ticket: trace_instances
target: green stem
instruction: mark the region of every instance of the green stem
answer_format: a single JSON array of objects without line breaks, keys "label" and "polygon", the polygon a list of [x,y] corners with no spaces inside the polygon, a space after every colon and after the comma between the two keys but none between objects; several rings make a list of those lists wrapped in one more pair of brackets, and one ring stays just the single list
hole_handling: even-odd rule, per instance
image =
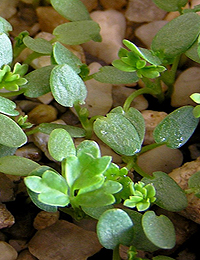
[{"label": "green stem", "polygon": [[39,132],[39,131],[38,127],[35,127],[35,128],[31,130],[26,132],[26,135],[29,136],[38,132]]},{"label": "green stem", "polygon": [[117,245],[113,250],[113,255],[112,260],[121,260],[119,253],[119,245]]},{"label": "green stem", "polygon": [[139,174],[143,177],[151,178],[149,177],[152,177],[141,169],[141,168],[137,163],[136,161],[133,166],[133,169]]},{"label": "green stem", "polygon": [[17,96],[24,93],[25,89],[21,89],[17,91],[5,92],[0,92],[0,96],[5,97],[12,97]]},{"label": "green stem", "polygon": [[145,88],[142,88],[138,90],[137,90],[130,95],[126,100],[124,104],[123,109],[126,113],[130,107],[133,100],[138,96],[144,94],[153,94],[153,90],[143,87]]},{"label": "green stem", "polygon": [[32,53],[27,57],[23,63],[24,64],[28,64],[29,65],[33,60],[42,56],[47,56],[40,53],[32,52],[34,53]]},{"label": "green stem", "polygon": [[143,147],[142,148],[140,152],[137,154],[140,155],[148,151],[160,146],[164,145],[166,143],[152,143],[154,144],[147,145]]}]

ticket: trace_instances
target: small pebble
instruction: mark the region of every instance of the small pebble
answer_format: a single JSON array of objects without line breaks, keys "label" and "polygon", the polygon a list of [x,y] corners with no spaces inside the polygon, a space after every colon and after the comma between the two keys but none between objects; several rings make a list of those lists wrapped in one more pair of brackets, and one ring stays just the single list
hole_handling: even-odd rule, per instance
[{"label": "small pebble", "polygon": [[6,242],[2,241],[0,241],[0,260],[16,260],[18,256],[18,254],[16,250],[10,245]]},{"label": "small pebble", "polygon": [[40,230],[45,228],[55,223],[56,223],[56,222],[59,218],[59,211],[55,212],[51,213],[53,212],[51,212],[42,211],[38,213],[34,220],[33,225],[35,229]]},{"label": "small pebble", "polygon": [[[15,222],[15,220],[13,216],[10,212],[11,211],[8,211],[5,205],[1,203],[0,204],[0,229],[7,227],[11,227]],[[1,249],[0,251],[1,253]]]}]

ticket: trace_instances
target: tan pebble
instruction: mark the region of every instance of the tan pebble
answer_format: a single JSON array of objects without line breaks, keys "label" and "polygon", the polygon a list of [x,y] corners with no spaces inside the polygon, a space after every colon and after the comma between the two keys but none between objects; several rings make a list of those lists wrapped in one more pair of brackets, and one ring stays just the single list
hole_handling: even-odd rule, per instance
[{"label": "tan pebble", "polygon": [[127,4],[127,0],[100,0],[100,4],[106,9],[111,9],[120,10],[120,11],[124,8],[125,8]]},{"label": "tan pebble", "polygon": [[56,120],[57,116],[57,111],[53,106],[49,105],[42,104],[35,107],[35,108],[28,113],[28,118],[30,122],[37,125],[37,124],[49,122]]},{"label": "tan pebble", "polygon": [[35,229],[40,230],[45,228],[55,223],[56,223],[56,222],[59,218],[59,211],[53,213],[51,212],[42,211],[38,213],[34,220],[33,225]]},{"label": "tan pebble", "polygon": [[17,251],[10,245],[6,242],[2,241],[0,241],[0,260],[16,260],[18,255]]},{"label": "tan pebble", "polygon": [[[0,229],[7,227],[11,227],[15,222],[15,220],[12,214],[9,212],[4,204],[0,203]],[[1,253],[1,249],[0,251]]]},{"label": "tan pebble", "polygon": [[90,1],[86,0],[81,0],[86,7],[89,12],[90,12],[96,8],[98,4],[98,0],[88,0]]}]

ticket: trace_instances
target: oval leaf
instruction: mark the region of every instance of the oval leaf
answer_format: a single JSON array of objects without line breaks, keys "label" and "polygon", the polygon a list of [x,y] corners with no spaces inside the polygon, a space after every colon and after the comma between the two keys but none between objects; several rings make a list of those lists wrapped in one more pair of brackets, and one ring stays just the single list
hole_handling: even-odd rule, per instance
[{"label": "oval leaf", "polygon": [[19,113],[16,109],[15,111],[16,105],[13,101],[12,101],[6,98],[0,96],[0,112],[4,114],[12,116],[16,116],[20,114]]},{"label": "oval leaf", "polygon": [[82,1],[78,0],[51,0],[51,3],[54,9],[61,15],[67,19],[71,21],[87,20],[91,19],[88,11]]},{"label": "oval leaf", "polygon": [[1,45],[0,52],[0,70],[2,66],[8,64],[12,62],[13,54],[12,50],[12,46],[11,42],[9,38],[6,34],[7,33],[1,33],[0,36],[0,47]]},{"label": "oval leaf", "polygon": [[198,14],[191,12],[193,13],[187,13],[176,18],[171,21],[161,28],[154,38],[151,47],[154,52],[159,52],[161,57],[169,58],[173,58],[182,53],[183,53],[190,48],[197,38],[200,32],[200,17]]},{"label": "oval leaf", "polygon": [[62,65],[59,65],[55,66],[51,73],[50,81],[50,85],[52,92],[53,95],[56,101],[60,104],[64,106],[71,107],[73,107],[74,103],[77,102],[81,104],[83,104],[87,94],[86,86],[82,80],[70,66],[66,64]]},{"label": "oval leaf", "polygon": [[154,172],[153,174],[153,178],[143,178],[142,180],[145,184],[152,183],[153,183],[154,186],[156,190],[156,201],[153,203],[160,207],[173,212],[180,211],[187,207],[187,198],[184,192],[174,180],[167,174],[163,172]]},{"label": "oval leaf", "polygon": [[[135,110],[130,109],[127,113],[123,112],[120,108],[115,109],[110,112],[106,117],[102,117],[97,119],[94,124],[94,131],[99,138],[116,152],[125,155],[130,156],[140,151],[143,138],[144,129],[143,121],[143,117],[142,119],[138,117],[138,112],[134,116]],[[135,122],[135,120],[137,118],[142,121]]]},{"label": "oval leaf", "polygon": [[101,244],[106,248],[109,249],[113,249],[117,247],[120,244],[124,245],[129,246],[132,240],[133,236],[133,223],[132,221],[126,212],[120,209],[110,209],[106,211],[100,216],[97,226],[97,235]]},{"label": "oval leaf", "polygon": [[47,66],[45,67],[44,67],[34,70],[25,76],[25,77],[28,81],[28,82],[25,86],[24,85],[25,89],[24,95],[33,98],[38,97],[47,93],[50,92],[50,83],[49,85],[50,76],[51,72],[54,67],[55,66]]},{"label": "oval leaf", "polygon": [[185,106],[180,108],[179,108],[174,111],[164,118],[157,126],[154,130],[153,135],[154,138],[157,143],[164,143],[169,147],[173,149],[179,148],[186,143],[193,133],[198,125],[199,119],[194,117],[193,114],[193,107],[191,106]]},{"label": "oval leaf", "polygon": [[66,130],[62,129],[56,129],[51,132],[48,143],[48,149],[50,154],[54,159],[58,161],[62,161],[65,158],[70,155],[74,155],[76,154],[76,150],[72,139],[70,135]]},{"label": "oval leaf", "polygon": [[100,71],[94,74],[93,75],[94,79],[103,83],[120,84],[126,84],[130,83],[137,82],[139,79],[136,72],[125,72],[118,69],[114,67],[110,66],[104,66],[100,68]]},{"label": "oval leaf", "polygon": [[100,29],[99,25],[95,22],[91,20],[87,20],[83,21],[71,22],[63,24],[62,24],[58,26],[54,29],[53,33],[56,37],[56,39],[64,44],[72,45],[76,45],[81,44],[87,42],[91,40],[95,40],[95,36],[96,37],[99,35]]},{"label": "oval leaf", "polygon": [[188,0],[164,0],[166,1],[160,0],[153,0],[154,3],[160,8],[168,12],[177,11],[179,11],[181,7],[183,7],[187,4]]},{"label": "oval leaf", "polygon": [[2,144],[9,147],[19,147],[21,146],[27,142],[27,137],[26,135],[16,122],[10,118],[4,115],[0,114],[0,124],[1,128],[0,135],[0,144]]},{"label": "oval leaf", "polygon": [[51,43],[46,40],[42,38],[38,38],[34,39],[32,37],[28,36],[26,36],[23,40],[24,43],[27,47],[35,52],[48,55],[49,53],[50,55],[52,51],[52,47]]},{"label": "oval leaf", "polygon": [[143,229],[148,239],[155,245],[160,248],[166,249],[170,249],[174,247],[176,242],[175,232],[174,227],[171,221],[167,217],[163,215],[157,216],[156,215],[153,211],[146,211],[142,218],[142,223]]},{"label": "oval leaf", "polygon": [[0,159],[0,172],[7,174],[13,175],[26,176],[28,175],[34,170],[40,166],[39,164],[29,159],[23,157],[17,156],[6,156],[1,158]]}]

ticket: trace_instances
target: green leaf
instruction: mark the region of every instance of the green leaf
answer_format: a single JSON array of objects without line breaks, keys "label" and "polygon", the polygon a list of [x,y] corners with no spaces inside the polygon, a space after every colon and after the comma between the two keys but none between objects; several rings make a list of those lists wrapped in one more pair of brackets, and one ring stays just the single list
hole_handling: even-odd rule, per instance
[{"label": "green leaf", "polygon": [[166,256],[161,255],[159,256],[153,257],[152,260],[174,260],[176,259]]},{"label": "green leaf", "polygon": [[174,247],[176,242],[175,232],[174,227],[172,223],[167,217],[163,215],[157,216],[156,215],[153,211],[149,211],[145,212],[142,218],[142,225],[145,233],[148,239],[155,245],[160,248],[165,249],[170,249]]},{"label": "green leaf", "polygon": [[72,52],[68,49],[58,42],[56,42],[53,46],[53,56],[56,63],[60,65],[64,64],[68,64],[77,74],[81,72],[81,70],[79,66],[83,65],[82,64],[81,60]]},{"label": "green leaf", "polygon": [[69,65],[65,64],[66,65],[58,65],[54,67],[51,73],[50,81],[50,85],[52,93],[56,101],[60,104],[64,106],[71,107],[73,107],[74,103],[77,102],[81,104],[83,104],[87,94],[86,86],[82,80],[76,73]]},{"label": "green leaf", "polygon": [[116,248],[120,244],[124,245],[129,246],[132,240],[133,236],[133,223],[132,221],[126,212],[120,209],[112,209],[105,211],[100,217],[97,226],[97,235],[101,244],[106,248],[108,249],[112,249]]},{"label": "green leaf", "polygon": [[10,118],[2,114],[0,114],[0,124],[1,128],[0,135],[0,144],[2,144],[9,147],[19,147],[26,143],[27,141],[27,137],[26,135],[16,122]]},{"label": "green leaf", "polygon": [[0,144],[0,157],[6,157],[4,156],[14,155],[17,149],[16,147],[12,148],[14,147],[10,147]]},{"label": "green leaf", "polygon": [[190,97],[192,100],[198,104],[200,104],[200,93],[193,93]]},{"label": "green leaf", "polygon": [[194,13],[186,13],[174,19],[161,28],[153,39],[151,47],[154,52],[160,53],[160,58],[173,58],[183,53],[189,49],[193,44],[197,38],[200,32],[200,17],[198,14]]},{"label": "green leaf", "polygon": [[163,172],[154,172],[153,174],[153,178],[143,178],[142,181],[146,184],[153,183],[154,186],[156,190],[156,201],[153,203],[160,207],[173,212],[180,211],[187,207],[187,198],[184,192],[176,182],[167,174]]},{"label": "green leaf", "polygon": [[52,47],[51,43],[46,40],[42,38],[38,38],[34,39],[31,37],[30,36],[26,36],[23,40],[23,41],[26,46],[27,47],[33,51],[39,53],[43,54],[50,55],[52,51]]},{"label": "green leaf", "polygon": [[160,8],[168,12],[178,11],[187,4],[188,0],[164,0],[166,1],[160,0],[153,0],[154,3]]},{"label": "green leaf", "polygon": [[12,46],[11,42],[9,38],[6,34],[7,33],[0,33],[0,47],[1,45],[0,52],[0,70],[2,66],[8,64],[12,62],[13,56]]},{"label": "green leaf", "polygon": [[38,130],[41,132],[49,135],[54,129],[65,129],[71,136],[72,137],[84,137],[85,135],[85,130],[81,128],[73,126],[67,125],[58,124],[54,123],[42,123],[38,126]]},{"label": "green leaf", "polygon": [[39,193],[38,198],[39,201],[45,204],[52,206],[66,206],[69,202],[69,197],[67,194],[68,190],[68,186],[66,180],[60,175],[51,170],[47,170],[43,173],[42,178],[38,176],[29,176],[24,179],[26,186],[32,191],[36,193]]},{"label": "green leaf", "polygon": [[93,156],[95,158],[99,158],[101,155],[100,149],[98,144],[94,141],[89,140],[85,140],[83,141],[78,145],[76,149],[77,149],[77,156],[78,156],[82,153],[86,153]]},{"label": "green leaf", "polygon": [[12,101],[6,98],[0,96],[0,112],[7,115],[11,116],[15,116],[19,115],[19,113],[16,109],[15,111],[16,105],[13,101]]},{"label": "green leaf", "polygon": [[70,155],[74,155],[76,154],[76,150],[72,139],[70,135],[66,130],[62,129],[56,129],[52,131],[49,137],[48,145],[48,149],[50,154],[54,159],[58,161],[62,161],[65,158]]},{"label": "green leaf", "polygon": [[166,116],[157,126],[154,130],[153,134],[154,140],[155,138],[156,143],[164,143],[169,147],[173,149],[179,148],[186,143],[191,136],[195,130],[198,124],[199,120],[193,116],[193,107],[191,106],[184,106],[182,107],[177,109],[171,113]]},{"label": "green leaf", "polygon": [[27,191],[29,196],[34,204],[39,208],[44,211],[51,212],[56,212],[57,210],[57,206],[52,206],[45,204],[40,201],[39,200],[38,198],[39,194],[34,192],[27,188]]},{"label": "green leaf", "polygon": [[136,211],[128,209],[124,209],[124,210],[129,216],[134,224],[133,229],[134,233],[132,242],[130,243],[139,250],[147,251],[152,252],[158,249],[160,247],[155,246],[147,237],[144,232],[142,225],[142,214]]},{"label": "green leaf", "polygon": [[144,132],[144,120],[137,110],[133,108],[129,109],[126,114],[120,107],[114,109],[105,117],[98,118],[94,123],[94,131],[97,136],[105,143],[113,149],[117,153],[129,156],[133,155],[140,151],[143,140]]},{"label": "green leaf", "polygon": [[0,33],[6,33],[6,34],[10,31],[12,31],[12,25],[6,20],[2,17],[0,17]]},{"label": "green leaf", "polygon": [[76,45],[81,44],[87,42],[91,40],[95,40],[96,35],[99,35],[100,29],[99,25],[95,22],[91,20],[86,20],[84,21],[80,21],[65,23],[58,26],[54,29],[53,33],[54,37],[55,35],[57,40],[58,41],[64,44],[72,45]]},{"label": "green leaf", "polygon": [[185,55],[192,60],[198,63],[200,63],[200,58],[198,54],[198,48],[199,44],[197,39],[192,46],[185,52]]},{"label": "green leaf", "polygon": [[15,156],[6,156],[1,158],[0,159],[0,172],[7,174],[13,175],[26,176],[30,174],[33,170],[40,166],[39,164],[29,159],[23,157]]},{"label": "green leaf", "polygon": [[189,178],[188,182],[188,186],[191,190],[192,188],[192,190],[199,199],[200,197],[200,171],[199,171],[195,173]]},{"label": "green leaf", "polygon": [[61,15],[67,19],[71,21],[87,20],[91,19],[89,13],[86,8],[82,1],[78,0],[50,0],[51,3],[54,9]]},{"label": "green leaf", "polygon": [[45,94],[51,91],[50,89],[50,85],[49,80],[50,82],[50,76],[51,72],[54,67],[55,66],[49,65],[51,66],[47,66],[34,70],[25,76],[25,77],[28,81],[28,82],[25,86],[24,85],[25,89],[24,95],[33,98],[35,98]]},{"label": "green leaf", "polygon": [[122,58],[122,60],[114,60],[112,63],[113,66],[119,70],[123,71],[124,72],[135,72],[136,70],[136,68],[135,67],[130,65],[124,62],[126,61],[125,59],[127,58]]},{"label": "green leaf", "polygon": [[112,205],[106,205],[108,206],[96,207],[86,207],[82,206],[82,210],[89,216],[93,218],[98,220],[103,213],[107,210],[109,209],[113,209],[115,207]]},{"label": "green leaf", "polygon": [[137,82],[139,79],[136,72],[125,72],[118,69],[114,67],[110,66],[104,66],[100,68],[100,71],[94,74],[93,73],[93,78],[103,83],[118,84],[126,84],[130,83]]},{"label": "green leaf", "polygon": [[193,114],[195,118],[199,118],[200,116],[200,105],[196,105],[198,106],[195,106],[193,110]]}]

